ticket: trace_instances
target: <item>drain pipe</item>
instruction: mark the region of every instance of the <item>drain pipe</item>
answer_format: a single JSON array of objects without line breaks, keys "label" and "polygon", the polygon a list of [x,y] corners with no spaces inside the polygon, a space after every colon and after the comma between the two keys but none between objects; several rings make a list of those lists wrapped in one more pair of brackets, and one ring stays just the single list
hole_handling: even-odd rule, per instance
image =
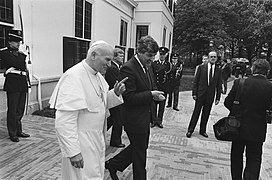
[{"label": "drain pipe", "polygon": [[42,106],[41,91],[41,80],[38,76],[33,74],[33,76],[36,80],[37,78],[38,84],[38,88],[37,86],[38,89],[38,93],[37,91],[38,98],[39,110],[42,110]]}]

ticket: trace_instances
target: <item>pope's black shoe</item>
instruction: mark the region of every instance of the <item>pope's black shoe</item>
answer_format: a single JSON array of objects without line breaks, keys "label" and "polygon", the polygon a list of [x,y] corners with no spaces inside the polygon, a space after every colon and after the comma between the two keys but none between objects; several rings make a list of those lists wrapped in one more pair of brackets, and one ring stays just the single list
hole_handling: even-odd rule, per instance
[{"label": "pope's black shoe", "polygon": [[19,138],[15,136],[14,137],[10,137],[10,140],[14,142],[19,142]]},{"label": "pope's black shoe", "polygon": [[110,174],[110,176],[112,179],[113,180],[119,180],[119,179],[116,173],[117,173],[117,170],[112,167],[110,163],[110,160],[109,160],[105,162],[105,169],[108,169]]},{"label": "pope's black shoe", "polygon": [[26,138],[30,137],[30,135],[22,132],[22,133],[16,135],[19,137]]}]

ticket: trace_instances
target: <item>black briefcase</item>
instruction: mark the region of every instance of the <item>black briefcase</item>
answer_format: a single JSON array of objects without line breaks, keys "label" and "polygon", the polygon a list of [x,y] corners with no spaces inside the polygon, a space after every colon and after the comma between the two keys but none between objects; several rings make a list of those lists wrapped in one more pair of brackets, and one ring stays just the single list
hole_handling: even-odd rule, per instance
[{"label": "black briefcase", "polygon": [[227,116],[229,117],[224,117],[217,121],[213,126],[213,128],[216,139],[223,141],[231,141],[236,140],[239,136],[240,121],[238,120],[233,116]]}]

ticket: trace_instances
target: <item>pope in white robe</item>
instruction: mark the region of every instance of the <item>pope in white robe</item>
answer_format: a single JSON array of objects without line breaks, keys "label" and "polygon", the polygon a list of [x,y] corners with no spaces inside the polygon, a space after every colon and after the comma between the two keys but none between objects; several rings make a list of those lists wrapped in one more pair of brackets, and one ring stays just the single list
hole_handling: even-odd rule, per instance
[{"label": "pope in white robe", "polygon": [[[87,64],[86,60],[84,60],[66,71],[59,81],[55,89],[49,102],[51,107],[56,109],[56,116],[55,127],[62,154],[62,180],[103,180],[104,176],[105,150],[106,119],[109,115],[109,108],[119,105],[123,102],[122,96],[117,96],[113,89],[108,91],[109,86],[102,75]],[[83,168],[77,168],[72,165],[70,161],[70,158],[79,154],[81,153],[84,163]]]}]

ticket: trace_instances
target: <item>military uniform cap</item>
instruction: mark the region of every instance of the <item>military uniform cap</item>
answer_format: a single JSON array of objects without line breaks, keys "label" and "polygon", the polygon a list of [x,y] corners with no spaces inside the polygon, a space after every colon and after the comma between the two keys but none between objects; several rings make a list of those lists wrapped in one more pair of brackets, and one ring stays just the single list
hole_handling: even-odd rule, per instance
[{"label": "military uniform cap", "polygon": [[172,56],[172,58],[178,58],[178,54],[177,53],[173,53]]},{"label": "military uniform cap", "polygon": [[10,30],[8,34],[8,37],[9,41],[13,41],[17,42],[22,41],[23,37],[22,39],[22,31],[20,30]]},{"label": "military uniform cap", "polygon": [[169,49],[165,47],[160,47],[159,50],[160,55],[161,54],[165,54],[169,52]]}]

